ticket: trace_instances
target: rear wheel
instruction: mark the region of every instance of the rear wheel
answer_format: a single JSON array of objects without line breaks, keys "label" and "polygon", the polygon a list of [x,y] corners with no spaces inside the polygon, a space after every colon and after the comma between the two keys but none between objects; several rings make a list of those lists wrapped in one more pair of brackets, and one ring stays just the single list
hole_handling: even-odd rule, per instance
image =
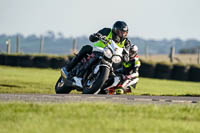
[{"label": "rear wheel", "polygon": [[85,81],[83,90],[83,94],[94,94],[98,93],[104,84],[107,80],[110,72],[109,68],[105,67],[101,67],[99,71],[96,75],[96,77],[92,77],[94,76],[93,73],[90,73],[87,80]]},{"label": "rear wheel", "polygon": [[61,75],[57,82],[55,86],[55,90],[56,94],[66,94],[70,93],[72,89],[66,86],[62,77]]}]

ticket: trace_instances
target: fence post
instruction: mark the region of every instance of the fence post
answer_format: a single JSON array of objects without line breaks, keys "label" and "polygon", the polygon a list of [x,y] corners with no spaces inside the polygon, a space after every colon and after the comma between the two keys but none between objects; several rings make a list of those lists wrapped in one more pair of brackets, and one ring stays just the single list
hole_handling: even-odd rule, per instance
[{"label": "fence post", "polygon": [[175,51],[175,47],[173,45],[170,49],[170,55],[169,53],[170,62],[173,63],[174,59]]},{"label": "fence post", "polygon": [[10,54],[11,50],[11,42],[9,38],[6,42],[7,48],[7,53]]},{"label": "fence post", "polygon": [[200,48],[198,48],[198,55],[197,60],[197,64],[200,64]]},{"label": "fence post", "polygon": [[74,54],[78,53],[77,52],[77,41],[74,37],[72,45],[72,49],[71,53]]},{"label": "fence post", "polygon": [[145,57],[147,60],[148,56],[149,53],[148,50],[149,52],[148,48],[149,50],[148,45],[145,45]]},{"label": "fence post", "polygon": [[43,51],[44,45],[44,38],[41,34],[40,41],[40,55]]},{"label": "fence post", "polygon": [[20,40],[19,35],[17,35],[16,40],[16,53],[20,53]]}]

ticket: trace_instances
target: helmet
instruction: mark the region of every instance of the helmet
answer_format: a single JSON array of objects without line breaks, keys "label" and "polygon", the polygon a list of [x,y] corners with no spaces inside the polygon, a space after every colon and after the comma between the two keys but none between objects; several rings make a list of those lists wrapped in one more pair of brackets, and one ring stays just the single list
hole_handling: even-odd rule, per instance
[{"label": "helmet", "polygon": [[119,37],[120,37],[121,40],[124,40],[127,36],[128,32],[128,28],[127,24],[123,21],[116,21],[113,26],[113,28],[112,28],[114,33]]},{"label": "helmet", "polygon": [[138,53],[138,47],[135,45],[131,45],[129,52],[129,55],[130,59],[134,58]]}]

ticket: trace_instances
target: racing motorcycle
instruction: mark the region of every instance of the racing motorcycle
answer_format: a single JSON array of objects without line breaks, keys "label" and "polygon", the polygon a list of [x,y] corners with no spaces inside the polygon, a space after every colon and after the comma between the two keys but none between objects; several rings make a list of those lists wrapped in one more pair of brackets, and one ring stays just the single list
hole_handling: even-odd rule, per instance
[{"label": "racing motorcycle", "polygon": [[102,87],[106,85],[109,78],[115,76],[115,67],[120,65],[123,59],[127,60],[129,59],[122,56],[123,52],[125,52],[128,56],[128,51],[124,48],[119,47],[114,41],[110,39],[106,39],[106,38],[100,35],[96,37],[103,42],[106,45],[105,48],[98,47],[94,47],[92,54],[88,55],[84,58],[69,72],[68,77],[64,77],[66,76],[61,72],[61,75],[57,82],[55,86],[55,90],[57,94],[62,93],[67,94],[71,92],[71,90],[76,89],[77,91],[81,91],[84,94],[97,94],[101,92]]}]

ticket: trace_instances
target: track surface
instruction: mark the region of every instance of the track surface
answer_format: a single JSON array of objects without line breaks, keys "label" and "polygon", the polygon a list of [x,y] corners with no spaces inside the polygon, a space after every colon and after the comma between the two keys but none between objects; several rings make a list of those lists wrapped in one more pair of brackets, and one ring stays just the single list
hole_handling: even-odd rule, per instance
[{"label": "track surface", "polygon": [[157,104],[168,103],[166,104],[174,103],[181,104],[179,103],[190,104],[195,104],[200,102],[200,97],[193,97],[183,96],[185,97],[179,96],[143,96],[123,95],[92,95],[72,94],[57,94],[53,95],[45,94],[46,95],[40,94],[0,94],[0,101],[16,101],[35,102],[47,102],[60,103],[79,102],[106,102],[121,103],[125,104],[144,103],[152,103]]}]

